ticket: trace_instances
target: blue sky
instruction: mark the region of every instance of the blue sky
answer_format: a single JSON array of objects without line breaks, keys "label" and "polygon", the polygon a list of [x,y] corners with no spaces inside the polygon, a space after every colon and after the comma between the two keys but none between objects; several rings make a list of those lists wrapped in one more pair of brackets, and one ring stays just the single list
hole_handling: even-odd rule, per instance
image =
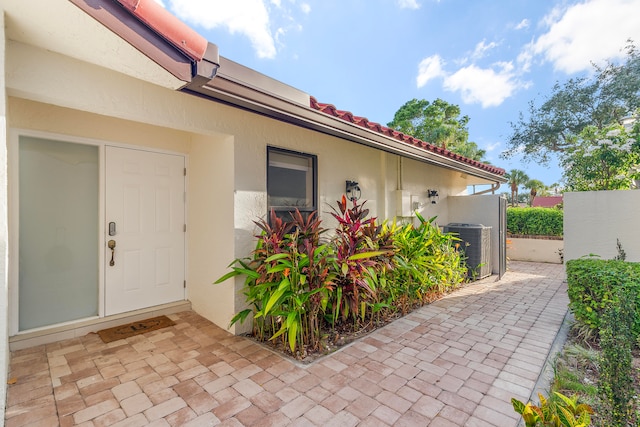
[{"label": "blue sky", "polygon": [[470,139],[487,151],[487,159],[493,164],[508,170],[517,168],[548,185],[561,181],[561,170],[556,163],[545,166],[498,158],[511,131],[509,123],[517,120],[519,112],[526,112],[529,100],[544,100],[555,82],[592,73],[592,62],[602,64],[604,60],[625,58],[623,50],[628,38],[640,43],[640,0],[252,0],[156,0],[218,47],[221,55],[306,92],[322,102],[384,124],[391,121],[395,112],[411,98],[431,100],[438,98],[460,106],[463,115],[468,115]]}]

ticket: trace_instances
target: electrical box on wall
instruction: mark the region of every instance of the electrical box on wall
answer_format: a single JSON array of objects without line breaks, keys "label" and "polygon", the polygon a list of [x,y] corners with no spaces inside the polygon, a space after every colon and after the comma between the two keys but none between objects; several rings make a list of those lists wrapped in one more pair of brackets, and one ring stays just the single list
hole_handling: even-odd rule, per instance
[{"label": "electrical box on wall", "polygon": [[413,213],[411,202],[411,195],[409,191],[403,190],[396,190],[396,216],[403,217],[411,217]]},{"label": "electrical box on wall", "polygon": [[424,204],[420,202],[420,196],[415,195],[411,195],[411,204],[412,216],[414,216],[416,211],[420,211],[424,208]]}]

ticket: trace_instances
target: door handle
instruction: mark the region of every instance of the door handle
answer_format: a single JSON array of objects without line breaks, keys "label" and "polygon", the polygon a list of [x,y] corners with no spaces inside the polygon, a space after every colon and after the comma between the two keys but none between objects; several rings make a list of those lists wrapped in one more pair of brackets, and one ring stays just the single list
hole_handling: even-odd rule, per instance
[{"label": "door handle", "polygon": [[114,255],[116,245],[116,241],[114,240],[109,240],[108,242],[108,246],[111,250],[111,259],[109,265],[111,266],[115,266]]}]

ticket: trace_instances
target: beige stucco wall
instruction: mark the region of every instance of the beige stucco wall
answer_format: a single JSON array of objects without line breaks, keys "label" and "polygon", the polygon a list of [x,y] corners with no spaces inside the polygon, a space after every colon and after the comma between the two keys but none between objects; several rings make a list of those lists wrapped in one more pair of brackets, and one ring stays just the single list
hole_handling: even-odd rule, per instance
[{"label": "beige stucco wall", "polygon": [[209,136],[201,135],[69,109],[17,98],[10,98],[9,106],[12,128],[33,130],[58,135],[67,135],[101,141],[184,153],[188,155],[187,202],[188,235],[187,278],[188,286],[187,295],[196,311],[226,327],[233,310],[233,284],[213,286],[212,282],[227,266],[234,239],[233,214],[233,183],[229,177],[233,175],[233,145],[231,137]]},{"label": "beige stucco wall", "polygon": [[[226,267],[234,258],[248,256],[255,243],[256,228],[253,221],[266,215],[266,146],[273,146],[318,155],[318,207],[326,228],[334,225],[330,206],[343,195],[346,180],[358,180],[371,214],[382,219],[398,215],[396,191],[401,189],[425,217],[437,216],[441,226],[451,221],[450,197],[464,194],[469,183],[462,174],[393,155],[235,108],[157,86],[51,52],[11,42],[8,46],[7,88],[10,96],[9,125],[13,127],[180,152],[188,155],[188,296],[195,310],[222,327],[227,327],[233,314],[243,307],[242,278],[220,285],[212,285],[213,281],[228,271]],[[437,205],[428,204],[426,189],[437,189],[440,195]]]},{"label": "beige stucco wall", "polygon": [[[446,216],[447,196],[461,194],[466,190],[465,181],[456,178],[459,174],[410,159],[399,161],[398,156],[294,126],[260,116],[253,115],[250,126],[239,127],[233,130],[235,144],[236,190],[237,205],[243,205],[241,210],[244,220],[238,217],[236,227],[253,227],[253,219],[266,216],[266,161],[267,145],[316,155],[318,159],[318,187],[320,216],[326,227],[333,227],[335,223],[330,213],[332,208],[345,192],[345,183],[348,179],[357,181],[362,191],[361,201],[365,201],[371,215],[383,219],[397,216],[396,190],[401,188],[420,204],[419,211],[429,216],[434,215]],[[438,188],[440,192],[439,203],[435,205],[427,204],[426,192],[428,188]],[[237,255],[247,254],[247,247],[237,247]]]},{"label": "beige stucco wall", "polygon": [[194,136],[189,146],[188,189],[188,296],[194,310],[209,319],[214,319],[223,327],[227,327],[230,319],[234,314],[235,289],[232,280],[218,285],[211,284],[225,271],[230,261],[230,253],[233,246],[234,232],[233,219],[234,191],[230,178],[234,173],[233,150],[233,141],[231,137],[216,141],[204,136]]},{"label": "beige stucco wall", "polygon": [[597,255],[604,259],[613,259],[617,254],[616,239],[619,239],[627,256],[627,261],[640,262],[640,228],[638,221],[640,214],[640,190],[618,190],[613,191],[575,192],[564,193],[564,247],[565,261],[579,258],[586,255],[593,254]]},{"label": "beige stucco wall", "polygon": [[13,129],[24,129],[90,139],[110,143],[124,144],[132,146],[137,146],[188,154],[189,148],[188,144],[192,137],[190,133],[173,129],[120,119],[73,109],[60,107],[49,104],[31,101],[20,98],[9,97],[9,126]]},{"label": "beige stucco wall", "polygon": [[[0,31],[0,155],[0,416],[4,419],[4,415],[6,399],[6,389],[9,358],[8,339],[8,327],[9,323],[8,314],[8,207],[7,180],[7,131],[6,118],[7,114],[4,78],[5,74],[5,36],[4,31]],[[4,28],[4,11],[0,5],[0,28]],[[1,426],[4,421],[0,421]]]},{"label": "beige stucco wall", "polygon": [[[235,308],[233,300],[233,284],[215,286],[211,283],[224,273],[234,251],[233,194],[234,189],[233,176],[234,164],[233,137],[220,132],[215,112],[201,110],[211,104],[197,98],[165,89],[52,53],[13,43],[13,49],[9,48],[12,68],[7,80],[8,91],[11,96],[9,107],[9,126],[14,129],[25,129],[102,141],[183,153],[188,156],[189,170],[187,180],[188,249],[187,264],[188,297],[196,311],[223,327],[227,327]],[[35,66],[47,68],[38,73],[18,72]]]},{"label": "beige stucco wall", "polygon": [[519,238],[507,237],[507,256],[509,260],[522,261],[552,263],[561,264],[563,259],[562,256],[564,244],[563,240],[553,240],[529,238]]}]

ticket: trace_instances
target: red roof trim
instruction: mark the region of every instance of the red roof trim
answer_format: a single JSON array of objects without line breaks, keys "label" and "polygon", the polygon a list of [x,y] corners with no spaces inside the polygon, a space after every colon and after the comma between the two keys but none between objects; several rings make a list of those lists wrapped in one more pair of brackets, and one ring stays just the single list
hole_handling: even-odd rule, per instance
[{"label": "red roof trim", "polygon": [[563,196],[562,195],[558,196],[538,196],[534,198],[533,205],[535,207],[553,207],[563,202]]},{"label": "red roof trim", "polygon": [[205,54],[208,45],[208,41],[175,16],[168,11],[154,0],[117,0],[120,4],[128,10],[142,22],[151,28],[190,58],[196,61],[202,60]]},{"label": "red roof trim", "polygon": [[310,96],[310,107],[316,110],[362,127],[398,140],[409,145],[447,157],[457,161],[500,176],[504,175],[506,170],[468,158],[452,152],[435,145],[423,141],[375,122],[371,122],[366,117],[354,116],[350,111],[339,110],[332,104],[319,103],[313,96]]},{"label": "red roof trim", "polygon": [[116,1],[112,0],[69,0],[90,16],[130,44],[174,76],[185,83],[192,80],[192,67],[193,60],[163,37],[148,25],[143,22],[128,9]]}]

